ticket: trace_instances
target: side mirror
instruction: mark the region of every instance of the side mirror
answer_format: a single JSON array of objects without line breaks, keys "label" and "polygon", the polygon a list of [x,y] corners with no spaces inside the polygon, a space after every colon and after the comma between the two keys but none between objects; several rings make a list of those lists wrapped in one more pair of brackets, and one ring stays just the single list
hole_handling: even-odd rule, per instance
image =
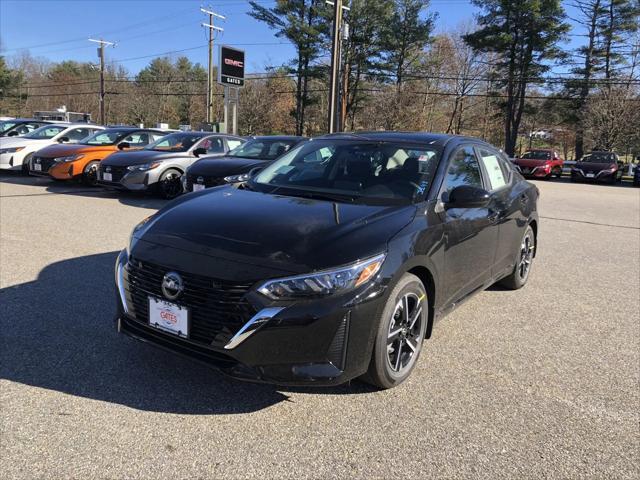
[{"label": "side mirror", "polygon": [[58,143],[66,143],[70,141],[69,137],[65,136],[58,138]]},{"label": "side mirror", "polygon": [[130,144],[127,142],[122,142],[116,147],[120,150],[122,150],[130,148]]},{"label": "side mirror", "polygon": [[442,199],[445,205],[445,208],[476,208],[485,207],[490,202],[490,193],[482,188],[468,185],[461,185],[456,187],[450,192],[445,192]]},{"label": "side mirror", "polygon": [[199,147],[193,150],[193,155],[196,157],[198,157],[207,153],[207,150],[203,147]]},{"label": "side mirror", "polygon": [[20,134],[16,131],[12,131],[8,133],[7,136],[10,137],[18,136]]}]

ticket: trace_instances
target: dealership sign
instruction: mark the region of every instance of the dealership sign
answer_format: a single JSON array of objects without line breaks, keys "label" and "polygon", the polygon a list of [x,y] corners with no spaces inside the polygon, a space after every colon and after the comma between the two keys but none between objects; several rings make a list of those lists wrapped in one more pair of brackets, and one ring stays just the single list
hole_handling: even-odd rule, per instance
[{"label": "dealership sign", "polygon": [[245,51],[236,49],[224,45],[220,47],[220,54],[219,56],[220,62],[218,70],[218,83],[228,86],[243,87],[244,83]]}]

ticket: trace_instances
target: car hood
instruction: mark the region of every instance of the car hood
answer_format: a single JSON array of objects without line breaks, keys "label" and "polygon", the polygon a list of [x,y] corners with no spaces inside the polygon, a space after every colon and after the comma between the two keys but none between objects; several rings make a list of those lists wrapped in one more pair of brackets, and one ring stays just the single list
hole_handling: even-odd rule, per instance
[{"label": "car hood", "polygon": [[117,151],[102,161],[102,165],[115,166],[125,166],[145,164],[154,161],[158,161],[170,159],[185,158],[193,159],[193,156],[186,152],[162,152],[142,149],[144,150],[128,151]]},{"label": "car hood", "polygon": [[96,152],[112,152],[117,148],[114,146],[95,146],[79,144],[55,144],[47,146],[42,149],[38,150],[37,155],[43,157],[52,158],[66,156],[81,153],[86,154]]},{"label": "car hood", "polygon": [[601,162],[579,162],[574,165],[574,168],[580,169],[584,172],[599,172],[599,171],[611,168],[614,164],[611,162],[599,163]]},{"label": "car hood", "polygon": [[236,157],[223,156],[215,158],[206,158],[196,161],[188,170],[188,175],[199,175],[211,177],[218,177],[243,173],[250,170],[256,166],[265,165],[267,161],[261,160]]},{"label": "car hood", "polygon": [[339,203],[261,193],[224,186],[185,196],[161,209],[135,237],[141,239],[132,250],[135,256],[137,244],[156,244],[240,263],[270,268],[285,272],[302,273],[350,263],[385,251],[388,240],[410,222],[416,213],[415,205],[393,206],[379,206]]},{"label": "car hood", "polygon": [[22,137],[2,137],[0,140],[0,149],[8,148],[34,146],[51,144],[49,143],[53,142],[49,139],[30,139]]},{"label": "car hood", "polygon": [[541,166],[551,161],[552,160],[532,159],[522,159],[516,158],[514,161],[518,166],[523,167],[531,168]]}]

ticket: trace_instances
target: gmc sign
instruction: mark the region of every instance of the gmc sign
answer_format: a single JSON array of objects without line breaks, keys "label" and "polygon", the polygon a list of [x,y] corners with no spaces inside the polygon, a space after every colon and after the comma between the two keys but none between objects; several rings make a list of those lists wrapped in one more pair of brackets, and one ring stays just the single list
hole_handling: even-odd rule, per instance
[{"label": "gmc sign", "polygon": [[244,78],[245,52],[241,50],[235,49],[224,45],[220,47],[220,56],[219,54],[220,63],[218,71],[218,83],[231,86],[238,87],[244,86]]}]

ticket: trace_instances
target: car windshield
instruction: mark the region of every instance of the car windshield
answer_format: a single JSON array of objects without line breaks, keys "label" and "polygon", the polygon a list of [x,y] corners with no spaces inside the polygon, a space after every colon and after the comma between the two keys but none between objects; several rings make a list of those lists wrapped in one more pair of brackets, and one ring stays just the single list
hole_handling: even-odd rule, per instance
[{"label": "car windshield", "polygon": [[129,130],[102,130],[89,137],[80,143],[87,145],[114,145],[132,131]]},{"label": "car windshield", "polygon": [[532,150],[534,151],[529,151],[522,155],[521,159],[530,159],[543,160],[547,160],[551,159],[551,155],[550,152],[546,151]]},{"label": "car windshield", "polygon": [[299,142],[299,140],[289,139],[285,140],[281,139],[254,139],[248,141],[229,152],[228,156],[247,158],[253,159],[272,160],[277,158],[288,151],[293,146]]},{"label": "car windshield", "polygon": [[330,139],[307,142],[295,148],[267,167],[249,182],[248,187],[265,192],[335,201],[380,204],[404,204],[412,202],[430,187],[440,155],[439,147],[431,145],[410,145],[397,142],[382,142]]},{"label": "car windshield", "polygon": [[203,138],[203,135],[197,134],[179,132],[181,133],[174,133],[161,138],[144,148],[148,150],[174,152],[186,152],[196,143]]},{"label": "car windshield", "polygon": [[4,132],[8,130],[17,124],[17,122],[9,120],[7,121],[0,121],[0,133]]},{"label": "car windshield", "polygon": [[34,139],[50,139],[61,132],[69,127],[63,126],[51,125],[47,125],[36,129],[27,135],[24,135],[23,138]]},{"label": "car windshield", "polygon": [[615,154],[607,152],[602,152],[600,153],[593,153],[589,155],[584,156],[581,161],[583,162],[596,163],[610,163],[616,161]]}]

